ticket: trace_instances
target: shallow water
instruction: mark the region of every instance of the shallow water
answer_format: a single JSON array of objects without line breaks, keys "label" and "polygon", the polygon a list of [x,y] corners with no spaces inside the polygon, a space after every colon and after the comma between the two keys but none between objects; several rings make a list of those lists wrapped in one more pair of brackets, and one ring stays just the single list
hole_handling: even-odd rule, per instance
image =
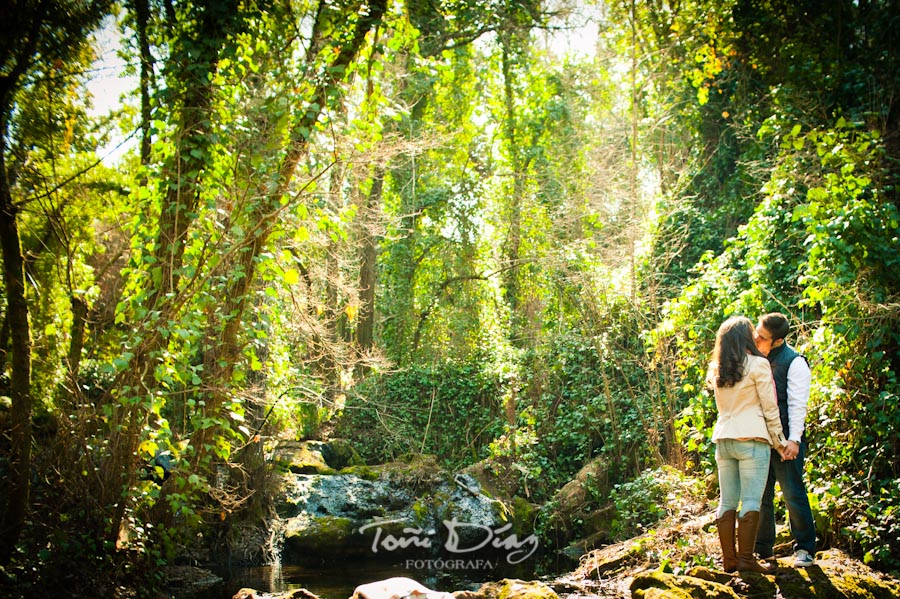
[{"label": "shallow water", "polygon": [[327,562],[314,567],[289,564],[275,566],[237,567],[216,572],[224,581],[200,594],[191,595],[190,599],[231,599],[239,589],[247,587],[268,593],[279,593],[304,587],[322,599],[348,599],[358,585],[399,576],[411,578],[432,589],[440,591],[475,590],[486,582],[510,578],[533,580],[564,571],[572,566],[570,561],[550,563],[545,559],[538,563],[533,560],[512,566],[500,560],[457,560],[450,562],[415,560],[402,560],[395,562],[371,560],[352,560]]}]

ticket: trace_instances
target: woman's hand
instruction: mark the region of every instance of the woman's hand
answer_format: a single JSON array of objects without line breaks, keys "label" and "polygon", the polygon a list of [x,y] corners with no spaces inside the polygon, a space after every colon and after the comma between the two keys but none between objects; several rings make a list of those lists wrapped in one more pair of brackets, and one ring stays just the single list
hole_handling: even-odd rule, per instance
[{"label": "woman's hand", "polygon": [[783,461],[789,460],[793,458],[790,458],[786,457],[786,455],[787,443],[786,445],[776,448],[776,450],[780,456],[782,462]]}]

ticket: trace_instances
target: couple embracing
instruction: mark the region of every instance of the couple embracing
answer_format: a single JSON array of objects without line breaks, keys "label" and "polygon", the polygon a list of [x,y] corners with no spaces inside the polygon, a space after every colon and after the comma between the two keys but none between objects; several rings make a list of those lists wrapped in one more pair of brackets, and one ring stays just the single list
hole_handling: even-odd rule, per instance
[{"label": "couple embracing", "polygon": [[716,446],[720,496],[716,522],[723,555],[723,567],[726,572],[742,571],[771,572],[771,566],[757,561],[754,551],[763,559],[773,558],[775,537],[774,486],[777,481],[784,497],[795,542],[794,567],[813,566],[816,540],[815,526],[803,478],[803,464],[805,456],[804,427],[810,388],[811,374],[807,361],[785,341],[791,327],[789,321],[781,312],[763,315],[756,326],[746,317],[731,317],[718,330],[707,382],[714,391],[718,415],[712,439]]}]

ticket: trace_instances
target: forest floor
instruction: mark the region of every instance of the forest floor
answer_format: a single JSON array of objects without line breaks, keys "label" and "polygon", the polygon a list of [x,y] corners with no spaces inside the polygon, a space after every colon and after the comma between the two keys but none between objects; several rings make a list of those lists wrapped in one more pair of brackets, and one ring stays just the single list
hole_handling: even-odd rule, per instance
[{"label": "forest floor", "polygon": [[808,598],[823,599],[886,599],[900,597],[900,579],[875,570],[837,547],[818,550],[815,565],[805,568],[794,568],[789,532],[785,525],[779,527],[773,574],[763,575],[751,572],[728,574],[721,570],[721,551],[715,526],[715,514],[707,505],[688,503],[673,512],[640,536],[594,550],[582,557],[579,567],[573,572],[550,583],[561,597],[573,599],[592,596],[643,599],[687,599],[693,597],[800,599]]}]

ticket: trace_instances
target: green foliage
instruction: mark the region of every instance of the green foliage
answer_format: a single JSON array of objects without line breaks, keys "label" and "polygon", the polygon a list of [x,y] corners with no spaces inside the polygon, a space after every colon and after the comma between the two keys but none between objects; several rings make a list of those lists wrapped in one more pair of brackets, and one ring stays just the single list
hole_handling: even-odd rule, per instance
[{"label": "green foliage", "polygon": [[601,357],[614,350],[603,339],[591,340],[572,336],[555,338],[551,343],[527,356],[521,370],[528,373],[524,381],[528,392],[518,398],[520,430],[528,431],[535,439],[534,443],[520,447],[518,460],[532,464],[533,480],[540,481],[539,492],[548,494],[569,480],[591,457],[606,455],[613,466],[610,475],[613,480],[622,480],[630,474],[634,464],[641,464],[646,457],[646,437],[642,434],[643,426],[634,391],[641,386],[642,373],[625,361],[609,363]]},{"label": "green foliage", "polygon": [[[890,407],[900,392],[897,379],[897,349],[900,345],[896,314],[878,307],[900,290],[899,261],[900,214],[880,184],[885,178],[884,150],[879,134],[839,118],[833,129],[802,131],[798,125],[782,136],[781,148],[793,157],[780,172],[796,172],[799,158],[814,152],[815,158],[805,160],[813,166],[805,201],[793,210],[790,223],[802,233],[806,259],[797,264],[797,285],[803,290],[800,305],[820,316],[816,327],[811,332],[806,352],[815,359],[815,399],[818,415],[809,425],[814,434],[814,456],[829,456],[811,475],[821,492],[820,507],[834,518],[833,526],[843,529],[852,542],[858,543],[867,560],[881,567],[897,568],[893,541],[897,532],[891,516],[898,497],[888,490],[900,471],[896,460],[886,456],[895,455],[900,419]],[[875,512],[885,516],[879,523],[871,518]],[[783,194],[783,187],[773,185],[774,194]]]},{"label": "green foliage", "polygon": [[474,361],[470,363],[447,363],[430,366],[411,366],[398,371],[375,376],[348,398],[334,435],[357,439],[357,449],[366,460],[373,462],[391,460],[408,453],[435,454],[444,466],[454,468],[473,463],[486,456],[488,444],[502,431],[502,404],[504,381]]},{"label": "green foliage", "polygon": [[[878,489],[868,489],[870,496],[864,504],[851,506],[857,510],[854,519],[845,517],[840,519],[849,522],[843,531],[859,549],[866,564],[886,569],[895,570],[899,566],[897,556],[900,549],[900,499],[900,482],[894,481],[884,481]],[[836,500],[832,492],[842,492],[842,485],[839,483],[830,487],[826,496],[832,500]],[[832,502],[821,502],[827,505]]]},{"label": "green foliage", "polygon": [[701,480],[686,476],[680,471],[671,467],[644,470],[640,475],[632,480],[614,486],[609,498],[591,498],[597,501],[612,501],[616,509],[616,516],[610,532],[613,539],[624,540],[644,533],[656,523],[667,516],[678,512],[684,502],[702,500],[704,490]]}]

